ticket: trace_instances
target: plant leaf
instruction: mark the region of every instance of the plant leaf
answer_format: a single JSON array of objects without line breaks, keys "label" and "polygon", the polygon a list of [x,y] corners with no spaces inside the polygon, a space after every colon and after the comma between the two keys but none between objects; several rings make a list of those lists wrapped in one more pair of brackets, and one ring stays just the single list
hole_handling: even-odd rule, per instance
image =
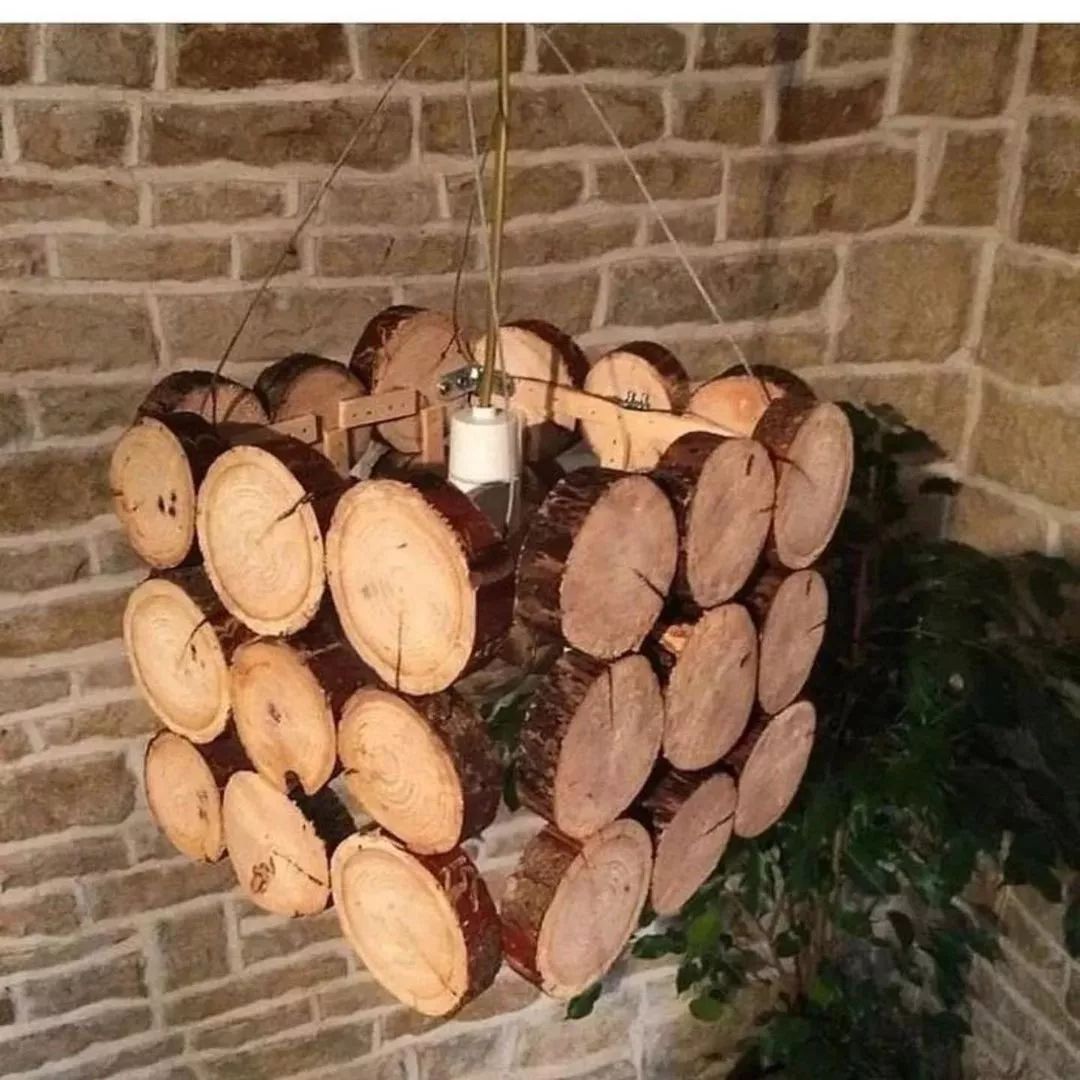
[{"label": "plant leaf", "polygon": [[574,1020],[586,1017],[593,1011],[594,1006],[602,991],[602,984],[597,982],[577,996],[572,998],[568,1002],[566,1010],[566,1018]]},{"label": "plant leaf", "polygon": [[710,994],[704,994],[695,998],[690,1002],[689,1009],[691,1013],[696,1019],[707,1022],[715,1022],[721,1019],[727,1009],[724,1002]]},{"label": "plant leaf", "polygon": [[722,928],[722,921],[718,909],[714,906],[710,906],[690,923],[686,931],[687,951],[694,954],[702,954],[717,944]]}]

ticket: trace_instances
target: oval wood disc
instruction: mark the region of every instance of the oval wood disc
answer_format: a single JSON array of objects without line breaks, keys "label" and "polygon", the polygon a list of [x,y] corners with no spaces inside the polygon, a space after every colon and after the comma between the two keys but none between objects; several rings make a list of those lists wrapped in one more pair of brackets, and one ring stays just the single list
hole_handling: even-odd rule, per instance
[{"label": "oval wood disc", "polygon": [[816,724],[816,711],[809,701],[799,701],[769,720],[750,726],[743,740],[729,755],[728,762],[737,774],[737,801],[734,829],[736,835],[747,838],[758,836],[779,820],[795,796],[804,774],[812,747]]},{"label": "oval wood disc", "polygon": [[[689,379],[682,365],[670,351],[655,342],[635,341],[608,352],[593,363],[584,382],[584,389],[589,393],[601,396],[629,408],[660,410],[678,413],[685,409],[689,400]],[[667,444],[641,435],[631,439],[630,433],[613,425],[582,420],[583,437],[604,465],[628,471],[648,470],[655,466]]]},{"label": "oval wood disc", "polygon": [[548,826],[526,846],[517,868],[508,880],[502,901],[503,947],[508,962],[517,972],[553,997],[568,1000],[600,979],[615,963],[636,927],[647,896],[652,866],[652,845],[645,828],[633,820],[623,819],[610,824],[580,845]]},{"label": "oval wood disc", "polygon": [[768,535],[775,492],[775,474],[765,447],[750,438],[727,439],[710,433],[692,432],[678,438],[662,455],[656,477],[674,505],[680,532],[680,547],[675,586],[678,593],[701,608],[710,608],[731,598],[746,581],[760,555]]},{"label": "oval wood disc", "polygon": [[152,577],[134,588],[128,599],[123,620],[123,639],[133,675],[147,703],[168,728],[198,743],[207,743],[223,732],[231,709],[226,656],[213,623],[207,619],[205,611],[182,586],[166,578]]},{"label": "oval wood disc", "polygon": [[813,402],[801,398],[787,397],[774,402],[764,414],[755,429],[754,436],[768,448],[776,463],[777,474],[776,507],[773,522],[773,542],[778,560],[791,569],[802,569],[813,563],[823,552],[834,532],[844,508],[850,484],[854,459],[853,438],[849,422],[841,408],[833,403]]},{"label": "oval wood disc", "polygon": [[656,840],[656,854],[650,894],[651,907],[659,915],[675,915],[707,879],[725,852],[733,830],[736,802],[736,786],[730,775],[722,771],[701,775],[666,769],[652,785],[642,804],[650,819]]},{"label": "oval wood disc", "polygon": [[607,665],[568,650],[561,656],[537,688],[529,705],[520,735],[521,753],[517,781],[521,802],[554,823],[564,834],[578,839],[587,837],[619,816],[642,789],[656,760],[663,732],[663,702],[655,674],[646,658],[636,654]]},{"label": "oval wood disc", "polygon": [[206,862],[216,862],[224,856],[225,846],[219,786],[206,760],[191,742],[169,730],[154,737],[148,745],[144,762],[144,781],[148,805],[151,813],[171,843],[190,858]]},{"label": "oval wood disc", "polygon": [[813,391],[804,381],[785,369],[770,365],[752,365],[750,375],[742,364],[735,364],[720,375],[703,384],[694,392],[689,405],[689,412],[720,425],[740,435],[749,436],[772,401],[787,396],[814,400]]},{"label": "oval wood disc", "polygon": [[659,641],[659,648],[673,656],[664,693],[665,709],[663,754],[676,768],[694,770],[710,766],[735,745],[747,725],[754,704],[759,659],[757,635],[748,611],[739,604],[726,604],[706,612],[696,624],[670,627]]},{"label": "oval wood disc", "polygon": [[391,479],[366,480],[351,488],[339,501],[327,538],[327,568],[332,596],[349,642],[386,684],[409,694],[439,692],[490,657],[506,635],[512,613],[512,564],[490,521],[459,491],[433,475],[418,474],[407,483]]},{"label": "oval wood disc", "polygon": [[759,619],[760,631],[760,658],[758,682],[758,702],[766,714],[775,714],[795,700],[806,684],[823,640],[828,610],[828,593],[824,578],[815,569],[792,572],[780,579],[772,595],[763,606],[763,617]]},{"label": "oval wood disc", "polygon": [[[441,401],[439,382],[444,375],[468,365],[450,314],[401,305],[383,310],[371,319],[364,329],[350,360],[350,370],[376,394],[405,389],[417,390],[430,404]],[[422,448],[419,417],[407,417],[378,424],[377,431],[396,450],[416,454]]]},{"label": "oval wood disc", "polygon": [[459,848],[444,855],[416,855],[405,850],[386,835],[368,834],[347,839],[334,854],[331,870],[335,905],[343,933],[373,977],[401,1002],[427,1016],[448,1016],[492,984],[501,962],[498,917],[485,884],[467,854]]},{"label": "oval wood disc", "polygon": [[172,373],[160,381],[150,390],[138,409],[139,415],[158,416],[174,412],[190,412],[198,414],[210,423],[265,424],[269,422],[267,411],[258,394],[240,383],[221,375],[214,379],[213,371],[185,370]]},{"label": "oval wood disc", "polygon": [[156,418],[142,417],[120,437],[110,459],[109,481],[114,510],[135,553],[152,567],[163,570],[199,560],[195,539],[196,491],[210,465],[225,447],[210,425],[194,414],[180,413]]}]

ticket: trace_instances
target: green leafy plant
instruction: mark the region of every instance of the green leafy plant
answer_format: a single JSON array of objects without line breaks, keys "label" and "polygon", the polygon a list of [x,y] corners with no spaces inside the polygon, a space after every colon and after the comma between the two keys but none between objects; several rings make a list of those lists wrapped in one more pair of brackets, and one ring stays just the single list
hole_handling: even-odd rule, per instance
[{"label": "green leafy plant", "polygon": [[[1068,591],[1080,578],[1065,562],[1036,555],[997,560],[963,544],[924,538],[912,527],[912,506],[945,495],[950,483],[933,477],[912,497],[909,463],[926,457],[933,445],[891,411],[848,408],[858,447],[851,501],[824,567],[831,591],[828,631],[809,694],[818,707],[818,738],[800,794],[782,821],[757,840],[733,842],[714,875],[676,917],[641,934],[632,947],[637,956],[678,955],[677,989],[688,996],[690,1012],[702,1021],[723,1021],[740,990],[757,981],[774,988],[774,1001],[747,1046],[744,1076],[780,1071],[787,1077],[934,1078],[952,1076],[967,1027],[966,977],[974,956],[995,957],[998,948],[992,893],[1001,883],[1030,884],[1051,900],[1062,900],[1062,875],[1080,863],[1080,657],[1059,627]],[[1080,907],[1075,899],[1065,909],[1065,936],[1071,950],[1080,952]],[[1002,870],[981,892],[970,883],[980,866]]]}]

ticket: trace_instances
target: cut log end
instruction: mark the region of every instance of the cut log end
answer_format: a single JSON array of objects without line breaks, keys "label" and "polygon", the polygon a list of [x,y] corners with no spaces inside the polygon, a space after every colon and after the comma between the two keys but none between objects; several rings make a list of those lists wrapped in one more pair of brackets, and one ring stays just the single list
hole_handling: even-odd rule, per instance
[{"label": "cut log end", "polygon": [[758,689],[758,702],[766,714],[775,714],[795,700],[806,684],[824,637],[828,606],[828,593],[824,578],[816,570],[802,570],[788,575],[781,581],[765,613],[760,635],[760,663]]},{"label": "cut log end", "polygon": [[732,756],[743,763],[737,766],[737,802],[734,826],[735,835],[751,839],[764,832],[780,818],[795,796],[805,771],[812,748],[816,724],[816,711],[809,701],[800,701],[790,706],[757,729],[748,730],[746,738],[750,745],[749,753],[745,755],[745,747],[736,747]]},{"label": "cut log end", "polygon": [[148,805],[151,813],[171,843],[189,858],[211,863],[219,861],[225,853],[221,792],[209,765],[196,747],[185,738],[168,731],[160,733],[151,740],[147,748],[144,765],[144,781]]},{"label": "cut log end", "polygon": [[298,651],[286,642],[254,641],[237,650],[231,666],[232,698],[237,732],[257,772],[282,792],[289,791],[294,777],[306,794],[314,794],[330,780],[336,764],[336,723],[326,693]]},{"label": "cut log end", "polygon": [[325,840],[320,836],[316,826],[290,798],[254,772],[242,771],[232,775],[226,786],[223,802],[225,844],[241,888],[253,903],[269,912],[292,917],[319,913],[327,907],[330,895],[329,856]]},{"label": "cut log end", "polygon": [[667,644],[662,638],[659,647],[675,654],[665,690],[664,755],[677,769],[696,770],[713,764],[737,742],[749,720],[755,699],[759,660],[757,635],[750,614],[739,604],[726,604],[707,612],[688,632],[680,646],[672,650],[669,634]]},{"label": "cut log end", "polygon": [[645,828],[636,822],[624,819],[612,823],[580,845],[547,827],[527,845],[517,868],[508,881],[502,902],[503,946],[508,961],[517,972],[553,997],[565,1000],[577,995],[601,978],[613,966],[635,929],[648,893],[652,862],[652,845]]},{"label": "cut log end", "polygon": [[122,621],[125,647],[135,680],[151,708],[170,729],[198,743],[208,743],[223,732],[231,709],[226,659],[214,627],[200,607],[181,586],[165,578],[150,578],[131,591]]},{"label": "cut log end", "polygon": [[340,845],[332,860],[333,895],[343,933],[374,978],[401,1002],[427,1016],[451,1015],[491,984],[501,963],[498,917],[485,884],[468,856],[460,848],[444,856],[422,856],[409,853],[388,837],[369,834],[350,838]]},{"label": "cut log end", "polygon": [[694,392],[689,405],[689,412],[723,427],[741,436],[750,436],[771,402],[788,396],[812,401],[814,397],[812,390],[805,382],[786,370],[768,365],[752,365],[752,375],[740,363],[703,384]]},{"label": "cut log end", "polygon": [[269,422],[268,414],[258,394],[247,387],[227,377],[204,370],[185,370],[172,373],[153,386],[138,409],[139,415],[160,416],[176,412],[195,413],[212,424],[265,424]]}]

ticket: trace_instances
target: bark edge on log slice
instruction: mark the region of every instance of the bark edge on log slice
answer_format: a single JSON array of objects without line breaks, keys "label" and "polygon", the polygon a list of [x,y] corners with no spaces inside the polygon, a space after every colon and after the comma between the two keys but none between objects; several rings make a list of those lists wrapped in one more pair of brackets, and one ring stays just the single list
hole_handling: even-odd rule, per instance
[{"label": "bark edge on log slice", "polygon": [[450,1016],[492,984],[502,960],[498,917],[486,885],[468,855],[460,847],[442,855],[421,855],[409,852],[391,838],[376,832],[348,838],[335,852],[331,862],[334,901],[343,934],[377,982],[400,1001],[426,1016]]},{"label": "bark edge on log slice", "polygon": [[189,412],[197,414],[214,426],[224,423],[245,424],[267,424],[269,420],[266,408],[256,392],[231,378],[205,370],[183,370],[171,373],[152,387],[138,408],[138,415],[160,416],[176,412]]},{"label": "bark edge on log slice", "polygon": [[742,364],[736,364],[699,386],[692,396],[687,410],[692,414],[722,426],[742,436],[752,436],[755,427],[771,402],[789,396],[814,401],[813,391],[803,380],[784,369],[770,365],[752,365],[750,375]]},{"label": "bark edge on log slice", "polygon": [[527,844],[504,890],[500,911],[504,955],[512,968],[550,996],[564,1000],[576,996],[603,976],[614,964],[636,928],[648,894],[652,865],[652,846],[646,829],[636,821],[620,818],[581,844],[547,826]]}]

